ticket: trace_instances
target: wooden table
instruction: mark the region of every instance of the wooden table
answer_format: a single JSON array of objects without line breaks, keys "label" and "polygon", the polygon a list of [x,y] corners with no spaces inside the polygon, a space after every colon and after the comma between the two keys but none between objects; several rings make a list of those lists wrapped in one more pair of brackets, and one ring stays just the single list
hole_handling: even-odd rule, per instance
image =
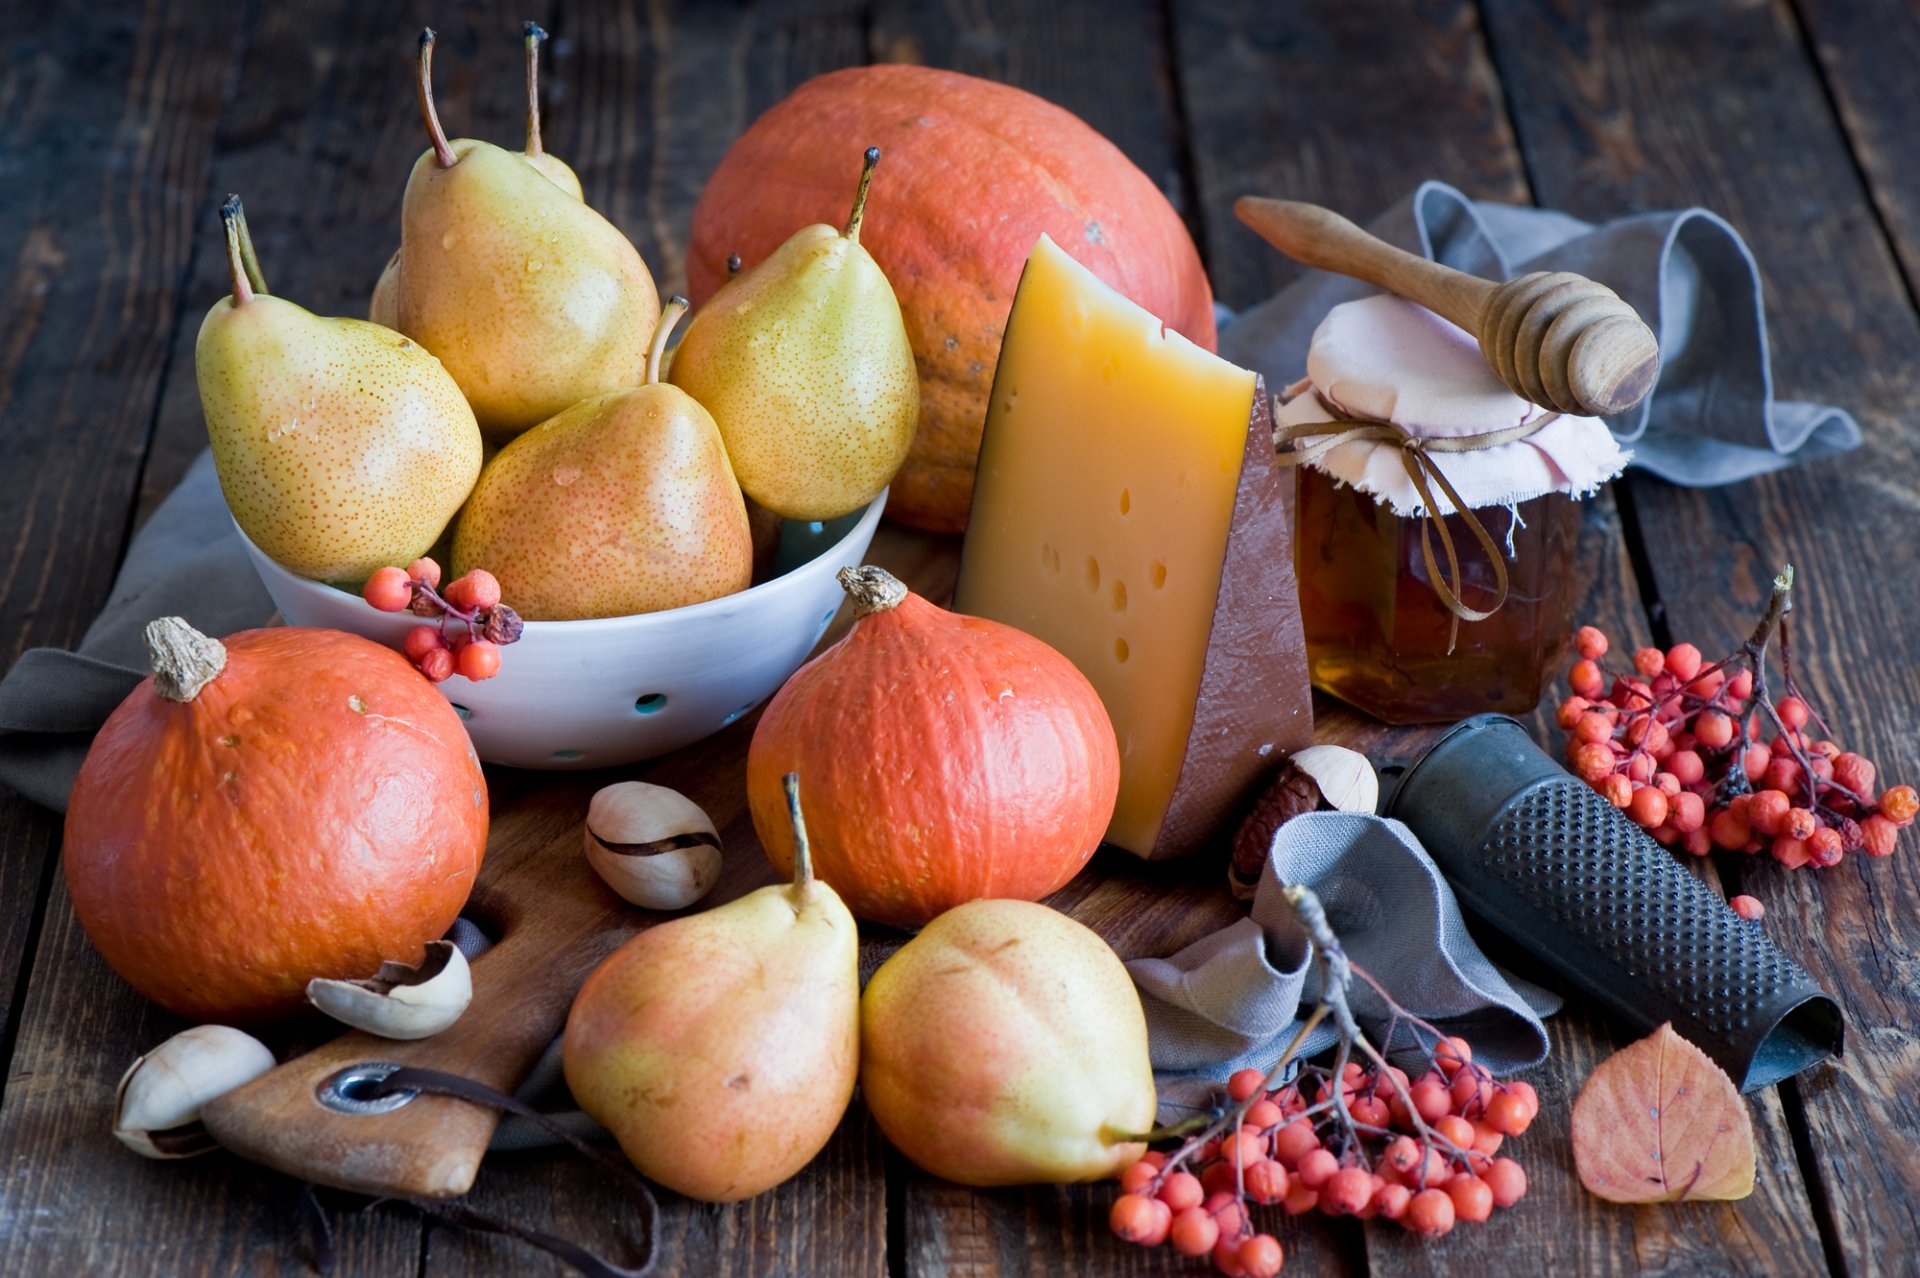
[{"label": "wooden table", "polygon": [[[6,5],[0,96],[0,502],[13,544],[0,563],[5,658],[34,645],[73,645],[104,599],[132,531],[205,442],[191,367],[199,318],[225,285],[214,207],[228,190],[243,191],[274,288],[322,313],[356,314],[396,238],[403,175],[423,145],[407,73],[415,27],[440,29],[439,104],[455,134],[519,137],[518,21],[533,16],[551,29],[546,137],[671,288],[683,278],[683,240],[698,187],[738,130],[808,75],[862,60],[922,61],[1012,81],[1075,110],[1115,140],[1184,211],[1227,305],[1260,301],[1295,272],[1231,219],[1232,199],[1246,192],[1307,198],[1365,217],[1431,175],[1483,196],[1600,216],[1701,203],[1733,220],[1763,262],[1780,390],[1851,406],[1868,432],[1862,451],[1730,488],[1688,492],[1636,474],[1590,504],[1584,543],[1585,613],[1622,639],[1729,644],[1748,627],[1776,564],[1798,566],[1802,678],[1889,777],[1920,779],[1920,538],[1920,372],[1919,9],[1889,0],[1262,2],[842,0],[608,8],[579,1],[238,4],[97,0],[84,6]],[[1766,927],[1844,1003],[1849,1056],[1753,1098],[1762,1162],[1756,1193],[1741,1203],[1628,1210],[1586,1197],[1572,1175],[1565,1114],[1587,1071],[1630,1033],[1577,1005],[1551,1022],[1554,1056],[1535,1076],[1545,1112],[1521,1144],[1534,1190],[1518,1208],[1429,1246],[1390,1225],[1277,1220],[1292,1273],[1911,1274],[1920,1263],[1920,1056],[1912,1029],[1920,976],[1920,850],[1790,875],[1766,861],[1700,867],[1767,904]],[[292,1215],[293,1186],[224,1156],[162,1166],[127,1156],[107,1134],[114,1080],[134,1054],[181,1027],[113,978],[77,929],[58,872],[59,820],[0,793],[0,1274],[304,1273],[307,1244]],[[891,1153],[857,1105],[826,1154],[788,1186],[730,1209],[665,1198],[664,1274],[1201,1273],[1201,1264],[1119,1246],[1104,1227],[1111,1187],[974,1192],[927,1178]],[[1104,856],[1058,899],[1132,952],[1165,948],[1223,911],[1214,889]],[[620,1251],[628,1239],[619,1198],[576,1161],[536,1154],[497,1157],[472,1195],[477,1206]],[[534,1253],[383,1210],[342,1225],[344,1272],[473,1276],[546,1271]],[[874,552],[935,592],[951,581],[953,544],[890,529]],[[738,758],[749,724],[649,775],[692,779],[698,758]],[[739,888],[764,876],[736,800],[729,823]]]}]

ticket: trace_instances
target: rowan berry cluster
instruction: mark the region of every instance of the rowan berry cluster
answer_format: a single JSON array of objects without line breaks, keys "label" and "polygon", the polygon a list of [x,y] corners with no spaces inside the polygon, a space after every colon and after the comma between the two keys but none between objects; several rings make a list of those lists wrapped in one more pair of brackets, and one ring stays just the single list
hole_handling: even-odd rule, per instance
[{"label": "rowan berry cluster", "polygon": [[[482,569],[473,569],[440,589],[442,570],[434,559],[423,556],[407,568],[383,567],[375,571],[363,587],[363,596],[369,605],[386,612],[411,611],[414,615],[433,619],[433,623],[417,626],[406,635],[403,649],[410,662],[436,684],[456,673],[475,681],[491,678],[500,671],[501,647],[519,640],[524,625],[516,611],[501,602],[501,589],[495,576]],[[464,627],[459,634],[449,634],[449,623],[457,621]]]},{"label": "rowan berry cluster", "polygon": [[[1693,643],[1634,651],[1629,670],[1607,665],[1611,644],[1593,625],[1580,628],[1569,684],[1573,694],[1560,704],[1556,720],[1567,735],[1569,768],[1663,844],[1702,857],[1715,848],[1754,854],[1766,850],[1783,866],[1830,868],[1854,850],[1880,858],[1893,852],[1898,832],[1920,815],[1920,792],[1905,784],[1878,790],[1875,764],[1833,742],[1829,727],[1801,695],[1792,677],[1787,626],[1792,569],[1777,577],[1767,613],[1749,640],[1724,659],[1709,665]],[[1784,695],[1774,700],[1768,685],[1768,647],[1778,631]]]}]

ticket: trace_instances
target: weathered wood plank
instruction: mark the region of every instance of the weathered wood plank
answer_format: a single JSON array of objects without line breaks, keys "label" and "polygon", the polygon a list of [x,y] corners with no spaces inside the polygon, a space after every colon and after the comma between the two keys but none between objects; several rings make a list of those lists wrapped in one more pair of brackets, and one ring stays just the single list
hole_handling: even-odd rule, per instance
[{"label": "weathered wood plank", "polygon": [[[1890,781],[1920,775],[1920,748],[1900,710],[1920,700],[1920,635],[1904,584],[1920,569],[1920,552],[1909,538],[1874,533],[1909,526],[1920,499],[1910,421],[1920,406],[1920,329],[1790,15],[1781,5],[1571,6],[1555,9],[1491,0],[1488,21],[1540,199],[1591,217],[1700,202],[1730,217],[1751,242],[1766,274],[1777,385],[1786,394],[1841,402],[1860,413],[1868,435],[1863,451],[1730,488],[1691,492],[1637,479],[1632,486],[1658,591],[1675,634],[1712,647],[1731,644],[1753,624],[1773,570],[1790,559],[1800,572],[1795,632],[1800,677],[1846,741],[1878,761]],[[1848,1058],[1794,1083],[1808,1118],[1815,1169],[1831,1207],[1841,1261],[1852,1274],[1901,1273],[1919,1230],[1920,1161],[1906,1155],[1920,1131],[1911,1083],[1920,1066],[1907,1026],[1915,982],[1911,922],[1920,906],[1913,878],[1899,857],[1885,864],[1853,859],[1831,871],[1792,875],[1765,861],[1740,866],[1744,888],[1767,903],[1769,930],[1843,1003],[1851,1029]],[[1722,1243],[1759,1269],[1769,1246],[1804,1253],[1819,1222],[1806,1214],[1786,1239],[1742,1210],[1743,1231]]]}]

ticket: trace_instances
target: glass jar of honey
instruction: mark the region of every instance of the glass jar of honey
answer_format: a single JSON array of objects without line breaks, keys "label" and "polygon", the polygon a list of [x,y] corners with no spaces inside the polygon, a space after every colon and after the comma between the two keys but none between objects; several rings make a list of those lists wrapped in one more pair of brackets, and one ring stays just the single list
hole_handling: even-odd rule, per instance
[{"label": "glass jar of honey", "polygon": [[1527,713],[1538,703],[1570,637],[1581,587],[1578,570],[1579,498],[1620,471],[1627,459],[1601,421],[1555,415],[1513,395],[1493,374],[1470,337],[1443,319],[1398,298],[1374,297],[1334,308],[1314,336],[1306,379],[1290,388],[1277,416],[1280,457],[1295,466],[1294,555],[1309,668],[1316,686],[1389,723],[1445,722],[1488,711]]}]

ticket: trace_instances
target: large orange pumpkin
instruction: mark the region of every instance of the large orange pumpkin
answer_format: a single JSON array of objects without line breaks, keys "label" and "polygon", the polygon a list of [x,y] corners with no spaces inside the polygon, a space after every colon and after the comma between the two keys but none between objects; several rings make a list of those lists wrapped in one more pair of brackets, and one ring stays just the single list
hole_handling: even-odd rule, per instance
[{"label": "large orange pumpkin", "polygon": [[397,653],[367,639],[335,631],[295,628],[253,629],[216,643],[171,617],[148,628],[155,669],[110,716],[93,743],[70,798],[63,858],[69,893],[83,929],[110,965],[142,994],[183,1017],[251,1023],[297,1010],[309,979],[370,977],[385,959],[420,962],[426,941],[442,936],[465,903],[481,863],[489,823],[485,780],[460,721],[448,702]]},{"label": "large orange pumpkin", "polygon": [[1213,349],[1216,336],[1210,287],[1189,232],[1157,186],[1111,143],[1075,115],[1023,90],[961,74],[908,65],[878,65],[837,71],[809,80],[759,118],[732,146],[700,195],[693,215],[687,267],[691,300],[700,305],[724,282],[730,253],[757,262],[807,223],[840,224],[851,204],[859,151],[874,144],[884,152],[862,229],[862,242],[888,276],[901,306],[921,379],[919,432],[889,497],[888,514],[938,532],[964,528],[985,412],[1004,327],[1023,264],[1042,231],[1111,285],[1197,344]]},{"label": "large orange pumpkin", "polygon": [[1041,641],[1003,623],[948,612],[915,595],[880,568],[842,569],[841,578],[859,615],[849,635],[794,674],[768,705],[749,747],[747,778],[750,812],[763,846],[783,875],[792,873],[795,848],[782,777],[797,772],[815,870],[861,919],[917,927],[954,905],[981,898],[1037,899],[1066,883],[1091,857],[1111,818],[1118,791],[1119,755],[1112,723],[1094,688],[1069,660]]}]

